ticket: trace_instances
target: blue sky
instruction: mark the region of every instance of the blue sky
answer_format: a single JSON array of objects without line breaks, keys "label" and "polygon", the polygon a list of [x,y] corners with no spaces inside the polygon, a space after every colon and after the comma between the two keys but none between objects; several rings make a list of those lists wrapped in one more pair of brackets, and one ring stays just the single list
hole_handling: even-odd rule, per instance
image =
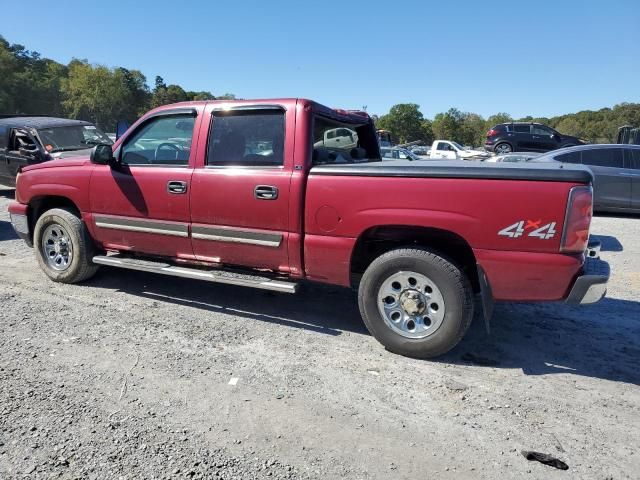
[{"label": "blue sky", "polygon": [[307,97],[333,107],[359,108],[367,104],[369,113],[384,114],[394,103],[417,102],[427,118],[453,107],[486,115],[504,111],[516,116],[549,116],[640,100],[640,9],[637,0],[604,1],[441,1],[437,2],[398,0],[388,2],[349,0],[315,2],[311,0],[157,1],[114,0],[109,2],[30,0],[28,15],[22,2],[3,4],[1,34],[11,43],[20,43],[44,56],[66,63],[74,57],[101,64],[142,70],[151,85],[156,75],[190,90],[208,90],[218,95],[229,91],[243,98]]}]

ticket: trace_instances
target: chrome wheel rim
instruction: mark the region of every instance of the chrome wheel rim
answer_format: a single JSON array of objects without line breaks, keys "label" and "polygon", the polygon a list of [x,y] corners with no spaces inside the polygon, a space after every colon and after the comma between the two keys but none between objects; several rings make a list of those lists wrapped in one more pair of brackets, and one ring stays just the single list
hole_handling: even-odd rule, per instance
[{"label": "chrome wheel rim", "polygon": [[73,247],[68,234],[62,226],[54,223],[48,226],[43,233],[41,242],[42,254],[49,267],[57,271],[63,271],[67,269],[71,263],[73,258]]},{"label": "chrome wheel rim", "polygon": [[500,145],[496,148],[497,152],[501,154],[510,153],[512,148],[505,144],[501,144],[503,145]]},{"label": "chrome wheel rim", "polygon": [[401,271],[390,276],[381,285],[378,294],[378,305],[379,311],[388,326],[396,333],[407,338],[417,339],[424,338],[436,332],[443,322],[445,313],[445,303],[441,292],[434,282],[426,276],[419,273],[407,271]]}]

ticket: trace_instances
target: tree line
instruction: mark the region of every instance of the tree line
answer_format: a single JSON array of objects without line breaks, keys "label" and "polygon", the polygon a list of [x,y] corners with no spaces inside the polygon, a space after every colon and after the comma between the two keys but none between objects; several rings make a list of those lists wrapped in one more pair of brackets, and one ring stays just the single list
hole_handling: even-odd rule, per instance
[{"label": "tree line", "polygon": [[38,52],[27,50],[23,45],[11,44],[0,35],[0,114],[39,114],[80,119],[90,121],[107,131],[113,131],[118,120],[132,122],[149,109],[165,104],[193,100],[205,100],[219,98],[228,99],[235,98],[231,93],[215,97],[210,91],[188,91],[177,85],[165,83],[162,77],[157,75],[152,89],[148,84],[145,75],[138,70],[131,70],[121,67],[112,68],[91,64],[86,60],[74,59],[66,65],[41,56]]},{"label": "tree line", "polygon": [[492,127],[500,123],[515,121],[536,122],[550,126],[563,134],[576,136],[592,143],[616,143],[618,128],[624,125],[640,126],[640,103],[624,103],[594,111],[589,110],[549,118],[528,116],[516,119],[506,113],[499,113],[485,118],[475,113],[465,112],[452,108],[443,113],[439,113],[431,120],[424,117],[416,103],[394,105],[387,114],[374,118],[377,128],[389,130],[395,141],[400,144],[419,140],[430,145],[434,139],[444,139],[456,141],[463,145],[482,146],[486,138],[486,132]]},{"label": "tree line", "polygon": [[[161,76],[157,76],[151,89],[143,72],[119,67],[112,68],[91,64],[86,60],[74,59],[66,65],[41,56],[38,52],[27,50],[23,45],[11,44],[0,35],[0,114],[41,114],[74,118],[90,121],[111,132],[117,120],[123,119],[132,122],[149,109],[165,104],[191,100],[224,99],[236,98],[231,94],[215,96],[210,91],[187,91],[178,85],[167,85]],[[498,113],[485,119],[481,115],[452,108],[429,119],[424,117],[416,103],[394,105],[387,114],[373,117],[378,128],[389,130],[397,143],[405,143],[419,140],[429,144],[435,139],[453,140],[464,145],[481,146],[484,142],[487,130],[499,123],[514,121],[528,121],[546,124],[565,134],[577,136],[593,143],[607,143],[616,141],[617,129],[623,125],[640,126],[640,103],[624,103],[595,111],[586,111],[548,118],[527,116],[516,120],[506,113]]]}]

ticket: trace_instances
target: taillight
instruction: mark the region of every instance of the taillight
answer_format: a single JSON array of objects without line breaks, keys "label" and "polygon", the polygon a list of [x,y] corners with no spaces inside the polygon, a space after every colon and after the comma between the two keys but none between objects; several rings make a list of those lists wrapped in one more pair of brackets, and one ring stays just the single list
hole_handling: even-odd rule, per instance
[{"label": "taillight", "polygon": [[566,253],[581,253],[585,251],[587,247],[589,239],[589,232],[593,209],[593,190],[591,186],[579,186],[571,189],[569,194],[560,251]]},{"label": "taillight", "polygon": [[494,129],[490,129],[487,133],[487,137],[489,137],[494,136],[498,134],[498,131]]}]

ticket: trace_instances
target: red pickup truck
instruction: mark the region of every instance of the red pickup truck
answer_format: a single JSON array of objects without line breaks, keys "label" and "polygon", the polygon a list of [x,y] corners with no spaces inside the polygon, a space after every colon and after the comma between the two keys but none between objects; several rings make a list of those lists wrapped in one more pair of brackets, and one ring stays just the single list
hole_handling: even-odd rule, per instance
[{"label": "red pickup truck", "polygon": [[183,103],[161,107],[144,115],[113,146],[99,145],[86,157],[55,160],[24,168],[17,178],[16,201],[9,206],[13,228],[35,251],[40,268],[54,281],[71,283],[86,280],[102,265],[293,293],[302,280],[356,288],[361,315],[370,332],[390,351],[425,359],[448,352],[463,337],[472,319],[476,296],[488,320],[495,301],[564,301],[581,304],[597,301],[605,295],[609,268],[588,245],[592,206],[591,173],[585,167],[560,165],[490,165],[451,162],[398,165],[382,163],[374,124],[366,113],[331,109],[301,98],[273,100]]}]

